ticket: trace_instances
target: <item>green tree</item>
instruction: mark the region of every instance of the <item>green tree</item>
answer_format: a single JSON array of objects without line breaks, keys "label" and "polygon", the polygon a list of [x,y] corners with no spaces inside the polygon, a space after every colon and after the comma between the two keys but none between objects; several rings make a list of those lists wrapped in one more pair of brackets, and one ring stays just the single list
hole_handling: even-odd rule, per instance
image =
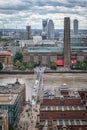
[{"label": "green tree", "polygon": [[36,65],[36,63],[32,61],[30,62],[28,62],[26,66],[27,66],[28,69],[33,69]]},{"label": "green tree", "polygon": [[53,61],[51,61],[50,64],[50,68],[54,70],[58,69],[57,68],[57,64]]},{"label": "green tree", "polygon": [[21,65],[21,62],[18,60],[15,61],[15,65],[18,69]]},{"label": "green tree", "polygon": [[87,70],[87,62],[85,61],[76,61],[78,62],[74,64],[70,67],[73,69],[86,70]]},{"label": "green tree", "polygon": [[23,54],[20,52],[16,52],[14,59],[14,63],[16,60],[19,60],[21,63],[23,59]]},{"label": "green tree", "polygon": [[27,67],[23,64],[18,68],[21,70],[25,70],[26,68]]},{"label": "green tree", "polygon": [[3,68],[3,64],[4,63],[0,62],[0,70],[4,69]]}]

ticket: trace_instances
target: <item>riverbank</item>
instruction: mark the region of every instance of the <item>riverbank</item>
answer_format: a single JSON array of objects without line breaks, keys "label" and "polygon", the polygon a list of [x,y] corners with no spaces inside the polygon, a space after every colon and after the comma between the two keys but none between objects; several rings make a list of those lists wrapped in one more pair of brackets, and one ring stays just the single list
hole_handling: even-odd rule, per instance
[{"label": "riverbank", "polygon": [[[47,70],[43,73],[87,73],[87,70]],[[32,70],[25,71],[15,70],[10,70],[12,71],[8,70],[10,71],[6,70],[2,70],[1,69],[0,74],[34,74],[34,71]]]},{"label": "riverbank", "polygon": [[[69,86],[67,87],[74,88],[72,87],[76,88],[80,87],[87,88],[87,73],[47,73],[43,74],[43,84],[42,84],[44,88],[48,88],[47,89],[59,87],[63,84],[65,83]],[[32,89],[35,82],[34,83],[36,76],[35,78],[35,74],[12,74],[14,75],[10,74],[0,74],[0,83],[1,85],[5,85],[9,83],[15,83],[17,78],[18,78],[18,79],[21,84],[25,84],[26,88],[26,100],[31,99],[32,94],[33,90],[34,89]]]}]

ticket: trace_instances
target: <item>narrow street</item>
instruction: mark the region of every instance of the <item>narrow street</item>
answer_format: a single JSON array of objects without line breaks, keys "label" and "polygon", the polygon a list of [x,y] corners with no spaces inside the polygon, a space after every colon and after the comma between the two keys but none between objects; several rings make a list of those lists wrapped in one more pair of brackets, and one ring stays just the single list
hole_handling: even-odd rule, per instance
[{"label": "narrow street", "polygon": [[28,102],[27,102],[26,106],[25,106],[23,111],[20,116],[20,118],[18,124],[18,130],[37,130],[39,129],[35,128],[37,119],[37,115],[39,114],[40,104],[37,104],[38,96],[40,101],[41,99],[41,95],[40,97],[43,85],[42,84],[43,80],[43,76],[42,76],[44,72],[45,68],[43,67],[41,68],[37,67],[36,69],[35,67],[35,71],[34,69],[36,77],[34,83],[33,87],[32,100]]},{"label": "narrow street", "polygon": [[32,106],[31,104],[27,104],[24,108],[23,112],[21,113],[20,118],[18,124],[18,130],[37,130],[39,129],[35,128],[37,119],[37,115],[39,114],[39,105],[36,105]]}]

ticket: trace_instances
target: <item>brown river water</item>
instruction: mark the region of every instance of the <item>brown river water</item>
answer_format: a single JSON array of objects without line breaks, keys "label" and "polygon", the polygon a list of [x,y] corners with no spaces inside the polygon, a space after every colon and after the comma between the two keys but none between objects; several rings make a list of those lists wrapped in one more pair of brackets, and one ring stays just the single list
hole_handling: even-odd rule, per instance
[{"label": "brown river water", "polygon": [[[53,88],[59,87],[63,84],[65,83],[69,85],[68,86],[71,88],[72,87],[78,88],[79,87],[87,88],[87,73],[46,73],[48,74],[43,74],[43,87],[45,88],[49,88],[47,89],[51,88],[55,87]],[[35,77],[36,76],[31,74],[29,75],[0,75],[0,84],[14,83],[16,80],[16,78],[18,78],[20,83],[23,83],[21,84],[25,83],[26,87],[26,100],[29,98],[31,98],[32,92],[33,88],[32,90],[34,83]]]}]

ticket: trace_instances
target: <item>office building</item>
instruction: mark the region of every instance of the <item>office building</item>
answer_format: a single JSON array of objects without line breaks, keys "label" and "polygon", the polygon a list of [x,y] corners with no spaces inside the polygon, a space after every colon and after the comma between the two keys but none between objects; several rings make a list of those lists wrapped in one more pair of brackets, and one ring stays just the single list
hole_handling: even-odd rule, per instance
[{"label": "office building", "polygon": [[49,18],[48,27],[48,39],[53,40],[54,38],[54,25],[53,20],[50,20]]},{"label": "office building", "polygon": [[47,33],[47,26],[48,22],[47,24],[48,20],[49,19],[43,19],[42,23],[43,31],[43,32]]},{"label": "office building", "polygon": [[87,46],[87,36],[83,34],[81,35],[71,35],[71,46],[76,46],[83,47]]},{"label": "office building", "polygon": [[12,124],[17,123],[20,112],[19,109],[19,104],[20,106],[19,102],[20,102],[18,94],[13,94],[9,93],[11,94],[0,94],[0,109],[5,110],[9,111],[8,112],[8,118],[9,124]]},{"label": "office building", "polygon": [[32,37],[31,26],[26,26],[26,40],[32,39]]},{"label": "office building", "polygon": [[19,104],[19,109],[21,112],[25,104],[26,98],[26,88],[25,84],[20,84],[20,83],[17,78],[15,83],[9,83],[5,85],[0,85],[0,93],[7,94],[7,93],[10,94],[10,93],[13,94],[18,94],[19,98],[19,102],[20,106]]},{"label": "office building", "polygon": [[74,35],[77,35],[78,33],[78,20],[76,18],[73,22],[73,27]]},{"label": "office building", "polygon": [[43,41],[45,39],[47,39],[48,29],[48,19],[43,19],[42,22],[42,37]]},{"label": "office building", "polygon": [[71,49],[70,48],[70,18],[69,17],[65,17],[64,20],[64,67],[70,67],[70,53]]},{"label": "office building", "polygon": [[53,40],[54,38],[54,25],[53,20],[49,19],[44,19],[42,22],[42,28],[43,26],[42,35],[42,39],[46,39]]}]

